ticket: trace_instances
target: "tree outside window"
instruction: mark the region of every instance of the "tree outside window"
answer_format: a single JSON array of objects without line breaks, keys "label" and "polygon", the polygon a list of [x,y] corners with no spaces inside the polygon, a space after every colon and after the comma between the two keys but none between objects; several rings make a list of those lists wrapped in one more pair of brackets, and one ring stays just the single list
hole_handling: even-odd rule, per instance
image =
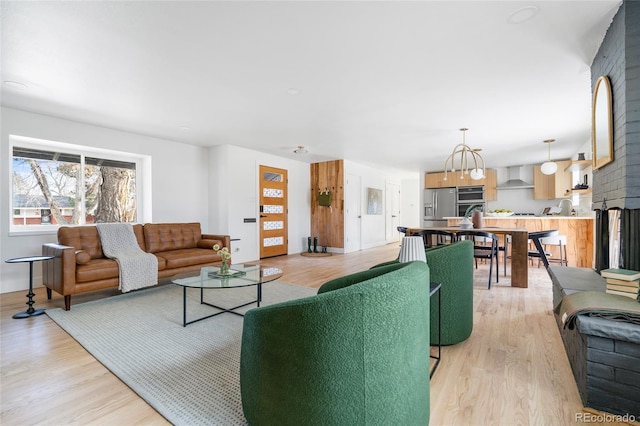
[{"label": "tree outside window", "polygon": [[72,225],[103,222],[135,222],[137,218],[136,173],[136,163],[69,153],[50,151],[14,146],[12,161],[12,205],[14,225],[36,225],[49,224]]}]

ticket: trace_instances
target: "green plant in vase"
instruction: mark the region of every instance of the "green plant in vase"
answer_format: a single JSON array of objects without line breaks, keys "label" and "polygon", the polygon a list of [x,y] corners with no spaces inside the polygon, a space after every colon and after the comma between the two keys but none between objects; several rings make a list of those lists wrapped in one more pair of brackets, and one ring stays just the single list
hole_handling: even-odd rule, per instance
[{"label": "green plant in vase", "polygon": [[466,209],[464,216],[465,218],[469,219],[475,210],[483,211],[483,205],[479,204],[474,204]]},{"label": "green plant in vase", "polygon": [[213,249],[221,258],[222,264],[221,262],[219,273],[221,275],[225,275],[229,274],[229,270],[231,255],[227,247],[221,247],[217,244],[213,245]]},{"label": "green plant in vase", "polygon": [[464,215],[462,220],[459,224],[462,229],[469,229],[473,227],[473,223],[471,222],[470,217],[476,209],[482,211],[483,207],[482,205],[478,204],[474,204],[467,208]]}]

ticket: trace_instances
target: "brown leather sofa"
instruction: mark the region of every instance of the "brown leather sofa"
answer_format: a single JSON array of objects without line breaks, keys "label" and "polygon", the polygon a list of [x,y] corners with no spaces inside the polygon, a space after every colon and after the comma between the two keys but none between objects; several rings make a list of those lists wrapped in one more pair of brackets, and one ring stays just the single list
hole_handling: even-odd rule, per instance
[{"label": "brown leather sofa", "polygon": [[[54,256],[54,259],[43,262],[43,283],[47,290],[48,299],[52,297],[52,290],[64,296],[66,311],[71,307],[71,295],[119,286],[119,270],[117,262],[104,256],[96,226],[85,226],[67,227],[63,226],[58,229],[58,243],[43,244],[42,254]],[[220,263],[221,258],[212,248],[216,244],[230,249],[230,236],[202,234],[200,223],[166,223],[156,224],[133,225],[134,233],[139,245],[143,251],[154,254],[158,260],[158,279],[169,277],[179,273],[198,269]]]}]

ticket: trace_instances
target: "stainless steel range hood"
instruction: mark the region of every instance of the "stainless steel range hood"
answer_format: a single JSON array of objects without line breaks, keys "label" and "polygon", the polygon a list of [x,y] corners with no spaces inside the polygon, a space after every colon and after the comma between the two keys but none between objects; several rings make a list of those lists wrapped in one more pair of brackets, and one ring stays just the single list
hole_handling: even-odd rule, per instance
[{"label": "stainless steel range hood", "polygon": [[522,166],[514,166],[508,168],[508,173],[509,179],[504,183],[497,186],[497,189],[506,190],[519,189],[523,189],[534,188],[533,184],[528,183],[521,178],[522,170]]}]

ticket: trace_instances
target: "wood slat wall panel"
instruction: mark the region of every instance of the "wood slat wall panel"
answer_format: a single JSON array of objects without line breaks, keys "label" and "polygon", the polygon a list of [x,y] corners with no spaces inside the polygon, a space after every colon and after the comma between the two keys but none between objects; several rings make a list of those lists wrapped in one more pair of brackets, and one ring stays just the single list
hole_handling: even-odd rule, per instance
[{"label": "wood slat wall panel", "polygon": [[[344,171],[343,160],[337,160],[310,164],[311,198],[311,229],[312,237],[318,237],[318,245],[336,248],[344,248]],[[332,202],[331,207],[320,206],[318,202],[318,196],[320,192],[326,190],[330,191],[332,195]]]}]

